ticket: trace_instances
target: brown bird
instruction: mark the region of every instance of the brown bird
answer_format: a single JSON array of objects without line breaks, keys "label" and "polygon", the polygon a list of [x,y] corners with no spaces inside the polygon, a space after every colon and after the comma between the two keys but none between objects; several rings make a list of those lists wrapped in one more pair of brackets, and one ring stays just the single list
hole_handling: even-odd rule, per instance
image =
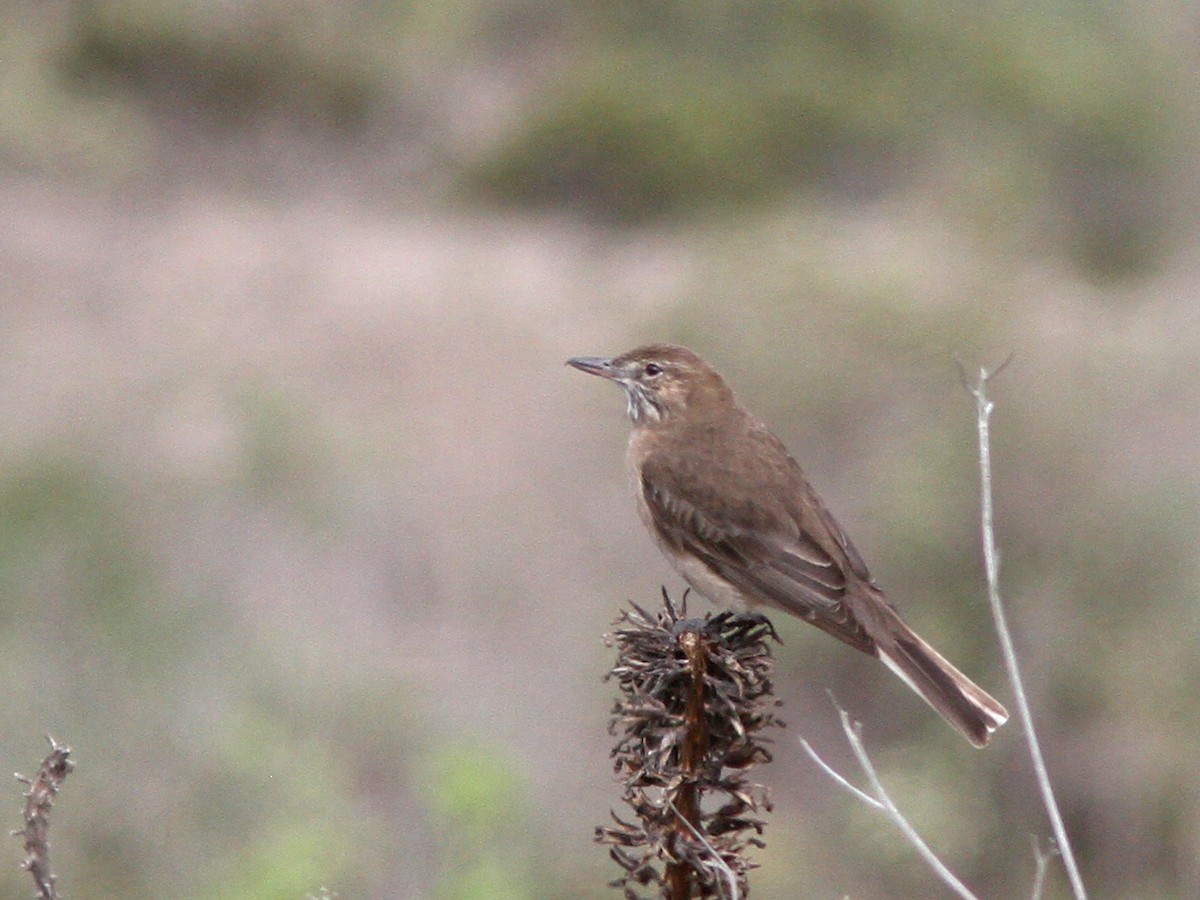
[{"label": "brown bird", "polygon": [[668,344],[649,344],[612,358],[581,357],[568,360],[568,366],[618,382],[625,390],[633,430],[627,452],[640,514],[661,550],[691,587],[718,605],[742,608],[771,607],[799,617],[857,649],[880,659],[974,745],[981,748],[1009,716],[1004,707],[966,677],[908,627],[871,577],[863,559],[814,491],[780,440],[741,406],[720,374],[691,350]]}]

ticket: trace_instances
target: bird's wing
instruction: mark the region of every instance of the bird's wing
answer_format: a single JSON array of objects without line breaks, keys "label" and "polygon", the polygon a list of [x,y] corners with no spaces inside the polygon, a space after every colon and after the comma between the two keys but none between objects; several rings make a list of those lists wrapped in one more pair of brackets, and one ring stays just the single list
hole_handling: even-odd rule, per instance
[{"label": "bird's wing", "polygon": [[[853,571],[856,560],[838,560],[823,548],[821,543],[790,517],[772,516],[760,509],[754,520],[742,521],[714,515],[707,507],[704,494],[680,489],[670,478],[656,478],[654,467],[645,467],[642,475],[640,488],[658,537],[675,550],[694,555],[718,576],[733,585],[748,599],[784,610],[811,623],[857,649],[873,654],[876,646],[846,602],[847,585],[846,565]],[[837,539],[840,529],[832,535]]]},{"label": "bird's wing", "polygon": [[819,524],[808,526],[819,528],[831,536],[844,555],[849,569],[859,580],[872,584],[874,583],[866,564],[850,539],[816,493],[806,481],[802,479],[801,484],[808,502],[807,507],[817,517]]}]

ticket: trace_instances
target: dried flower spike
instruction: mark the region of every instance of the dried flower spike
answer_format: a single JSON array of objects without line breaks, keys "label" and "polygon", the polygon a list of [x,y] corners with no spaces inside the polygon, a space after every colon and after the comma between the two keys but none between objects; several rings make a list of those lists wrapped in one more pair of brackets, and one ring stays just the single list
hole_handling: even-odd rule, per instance
[{"label": "dried flower spike", "polygon": [[[747,896],[748,847],[763,847],[761,812],[771,809],[766,790],[746,777],[752,765],[770,760],[762,730],[782,723],[775,718],[771,679],[773,664],[767,639],[778,639],[766,618],[725,613],[687,619],[685,602],[677,609],[664,590],[664,608],[654,616],[636,605],[623,613],[608,641],[618,647],[618,660],[607,677],[617,681],[621,696],[614,706],[609,732],[619,739],[613,751],[614,768],[624,783],[623,801],[634,811],[635,821],[627,822],[613,814],[615,825],[597,828],[596,839],[610,846],[610,854],[625,873],[611,885],[623,890],[626,898],[657,897],[673,900],[692,898],[741,898]],[[655,894],[640,895],[636,888],[653,885]]]}]

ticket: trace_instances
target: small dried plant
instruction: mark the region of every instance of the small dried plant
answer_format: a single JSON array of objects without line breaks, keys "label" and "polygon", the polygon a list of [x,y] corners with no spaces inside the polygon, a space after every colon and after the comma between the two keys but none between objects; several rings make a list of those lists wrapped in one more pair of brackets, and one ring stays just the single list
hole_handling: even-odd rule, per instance
[{"label": "small dried plant", "polygon": [[[609,729],[618,740],[613,752],[614,768],[624,784],[623,801],[633,810],[635,821],[625,821],[613,813],[614,825],[597,828],[596,840],[607,845],[625,874],[611,884],[631,900],[652,897],[679,900],[706,898],[737,900],[747,896],[748,847],[763,847],[761,812],[771,810],[767,789],[748,780],[748,769],[770,759],[763,730],[779,724],[771,680],[773,665],[768,639],[779,640],[766,618],[724,612],[699,619],[686,618],[686,596],[677,608],[663,590],[663,609],[654,616],[636,605],[624,612],[606,641],[618,648],[618,660],[606,679],[615,679],[620,690]],[[653,894],[637,893],[649,886]]]},{"label": "small dried plant", "polygon": [[36,776],[30,777],[16,775],[17,779],[28,786],[23,811],[24,827],[13,835],[23,838],[26,854],[22,865],[33,878],[39,900],[58,900],[56,877],[51,871],[49,852],[49,813],[62,782],[74,770],[74,764],[70,759],[70,748],[60,744],[48,736],[52,751],[44,758]]}]

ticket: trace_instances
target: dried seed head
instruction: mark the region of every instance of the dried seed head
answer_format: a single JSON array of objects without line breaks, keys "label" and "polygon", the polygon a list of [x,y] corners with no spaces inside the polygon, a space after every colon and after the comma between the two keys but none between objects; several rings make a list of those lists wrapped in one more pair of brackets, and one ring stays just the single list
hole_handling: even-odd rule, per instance
[{"label": "dried seed head", "polygon": [[624,784],[623,801],[634,811],[637,821],[627,822],[613,815],[615,825],[597,828],[596,839],[610,846],[610,854],[625,872],[612,885],[634,900],[639,886],[656,885],[656,897],[745,897],[747,871],[754,866],[744,855],[749,846],[763,847],[761,812],[771,809],[766,790],[746,777],[751,766],[771,760],[762,731],[777,724],[771,680],[773,665],[768,639],[778,639],[767,619],[724,612],[699,619],[687,619],[684,603],[677,608],[664,593],[664,608],[654,616],[634,604],[616,623],[619,627],[605,640],[618,648],[618,659],[606,678],[616,680],[621,695],[614,706],[609,731],[619,739],[613,751],[614,769]]}]

